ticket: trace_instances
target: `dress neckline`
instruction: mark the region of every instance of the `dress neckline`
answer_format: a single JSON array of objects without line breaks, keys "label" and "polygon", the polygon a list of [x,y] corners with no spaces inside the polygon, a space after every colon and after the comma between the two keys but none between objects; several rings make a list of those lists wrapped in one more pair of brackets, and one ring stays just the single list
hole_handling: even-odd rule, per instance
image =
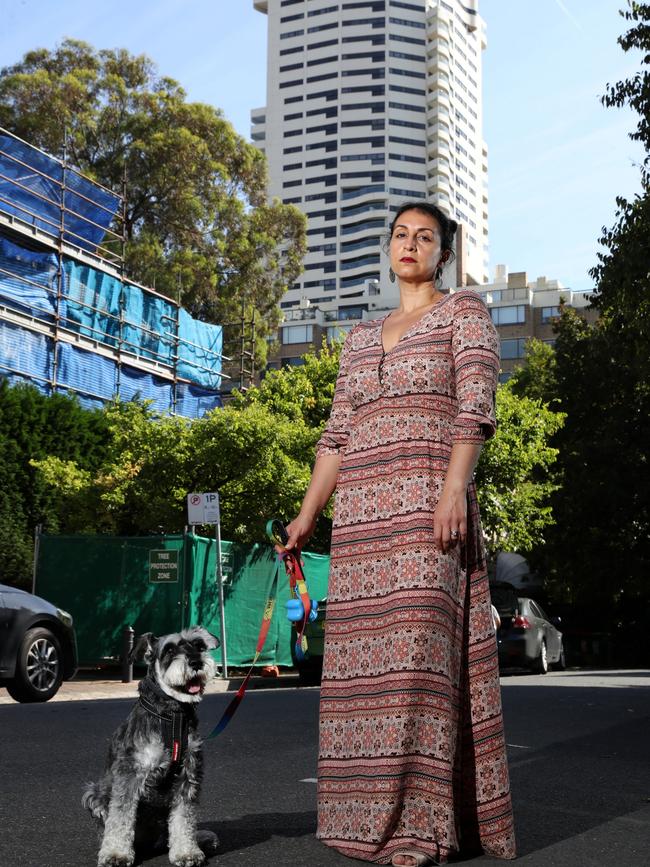
[{"label": "dress neckline", "polygon": [[393,346],[388,351],[385,347],[383,337],[383,327],[386,320],[394,311],[390,311],[378,320],[380,322],[379,335],[379,342],[384,356],[392,353],[408,334],[419,325],[430,315],[442,305],[451,297],[451,292],[437,302],[428,310],[424,313],[403,332]]}]

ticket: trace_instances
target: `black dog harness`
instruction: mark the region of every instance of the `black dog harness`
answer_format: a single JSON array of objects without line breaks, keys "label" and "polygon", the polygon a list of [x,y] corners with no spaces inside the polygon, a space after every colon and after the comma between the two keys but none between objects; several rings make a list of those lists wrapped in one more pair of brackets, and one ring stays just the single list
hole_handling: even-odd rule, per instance
[{"label": "black dog harness", "polygon": [[188,746],[189,726],[188,711],[181,709],[167,713],[161,712],[159,708],[141,694],[138,699],[142,707],[150,714],[160,720],[165,752],[171,757],[171,769],[175,774],[179,771]]}]

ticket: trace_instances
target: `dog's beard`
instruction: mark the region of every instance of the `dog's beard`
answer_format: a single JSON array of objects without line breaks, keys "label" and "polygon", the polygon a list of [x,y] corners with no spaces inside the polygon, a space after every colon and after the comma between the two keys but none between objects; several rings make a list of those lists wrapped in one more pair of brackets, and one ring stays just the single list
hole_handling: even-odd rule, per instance
[{"label": "dog's beard", "polygon": [[216,665],[211,657],[206,655],[202,660],[202,666],[197,672],[189,666],[185,656],[179,655],[163,670],[160,661],[156,659],[155,666],[156,679],[159,685],[167,695],[179,701],[193,703],[201,701],[206,684],[216,673]]}]

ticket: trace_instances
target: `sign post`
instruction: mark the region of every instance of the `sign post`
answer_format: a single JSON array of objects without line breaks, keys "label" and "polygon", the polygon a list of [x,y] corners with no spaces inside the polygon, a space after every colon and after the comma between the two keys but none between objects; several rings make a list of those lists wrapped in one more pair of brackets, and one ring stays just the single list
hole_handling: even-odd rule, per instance
[{"label": "sign post", "polygon": [[188,511],[188,521],[189,525],[206,524],[215,524],[215,540],[216,552],[215,575],[218,591],[220,618],[222,665],[222,677],[226,680],[228,676],[227,667],[226,634],[225,629],[225,613],[222,568],[221,535],[220,530],[220,505],[218,492],[211,492],[207,493],[191,493],[187,495]]}]

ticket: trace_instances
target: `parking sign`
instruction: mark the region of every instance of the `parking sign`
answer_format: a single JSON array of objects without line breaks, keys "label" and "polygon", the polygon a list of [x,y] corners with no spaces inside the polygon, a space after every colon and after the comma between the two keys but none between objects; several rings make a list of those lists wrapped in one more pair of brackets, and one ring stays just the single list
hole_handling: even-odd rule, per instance
[{"label": "parking sign", "polygon": [[187,495],[188,513],[188,523],[191,525],[204,524],[218,524],[220,520],[219,495],[218,492],[209,492],[207,493],[191,493]]}]

